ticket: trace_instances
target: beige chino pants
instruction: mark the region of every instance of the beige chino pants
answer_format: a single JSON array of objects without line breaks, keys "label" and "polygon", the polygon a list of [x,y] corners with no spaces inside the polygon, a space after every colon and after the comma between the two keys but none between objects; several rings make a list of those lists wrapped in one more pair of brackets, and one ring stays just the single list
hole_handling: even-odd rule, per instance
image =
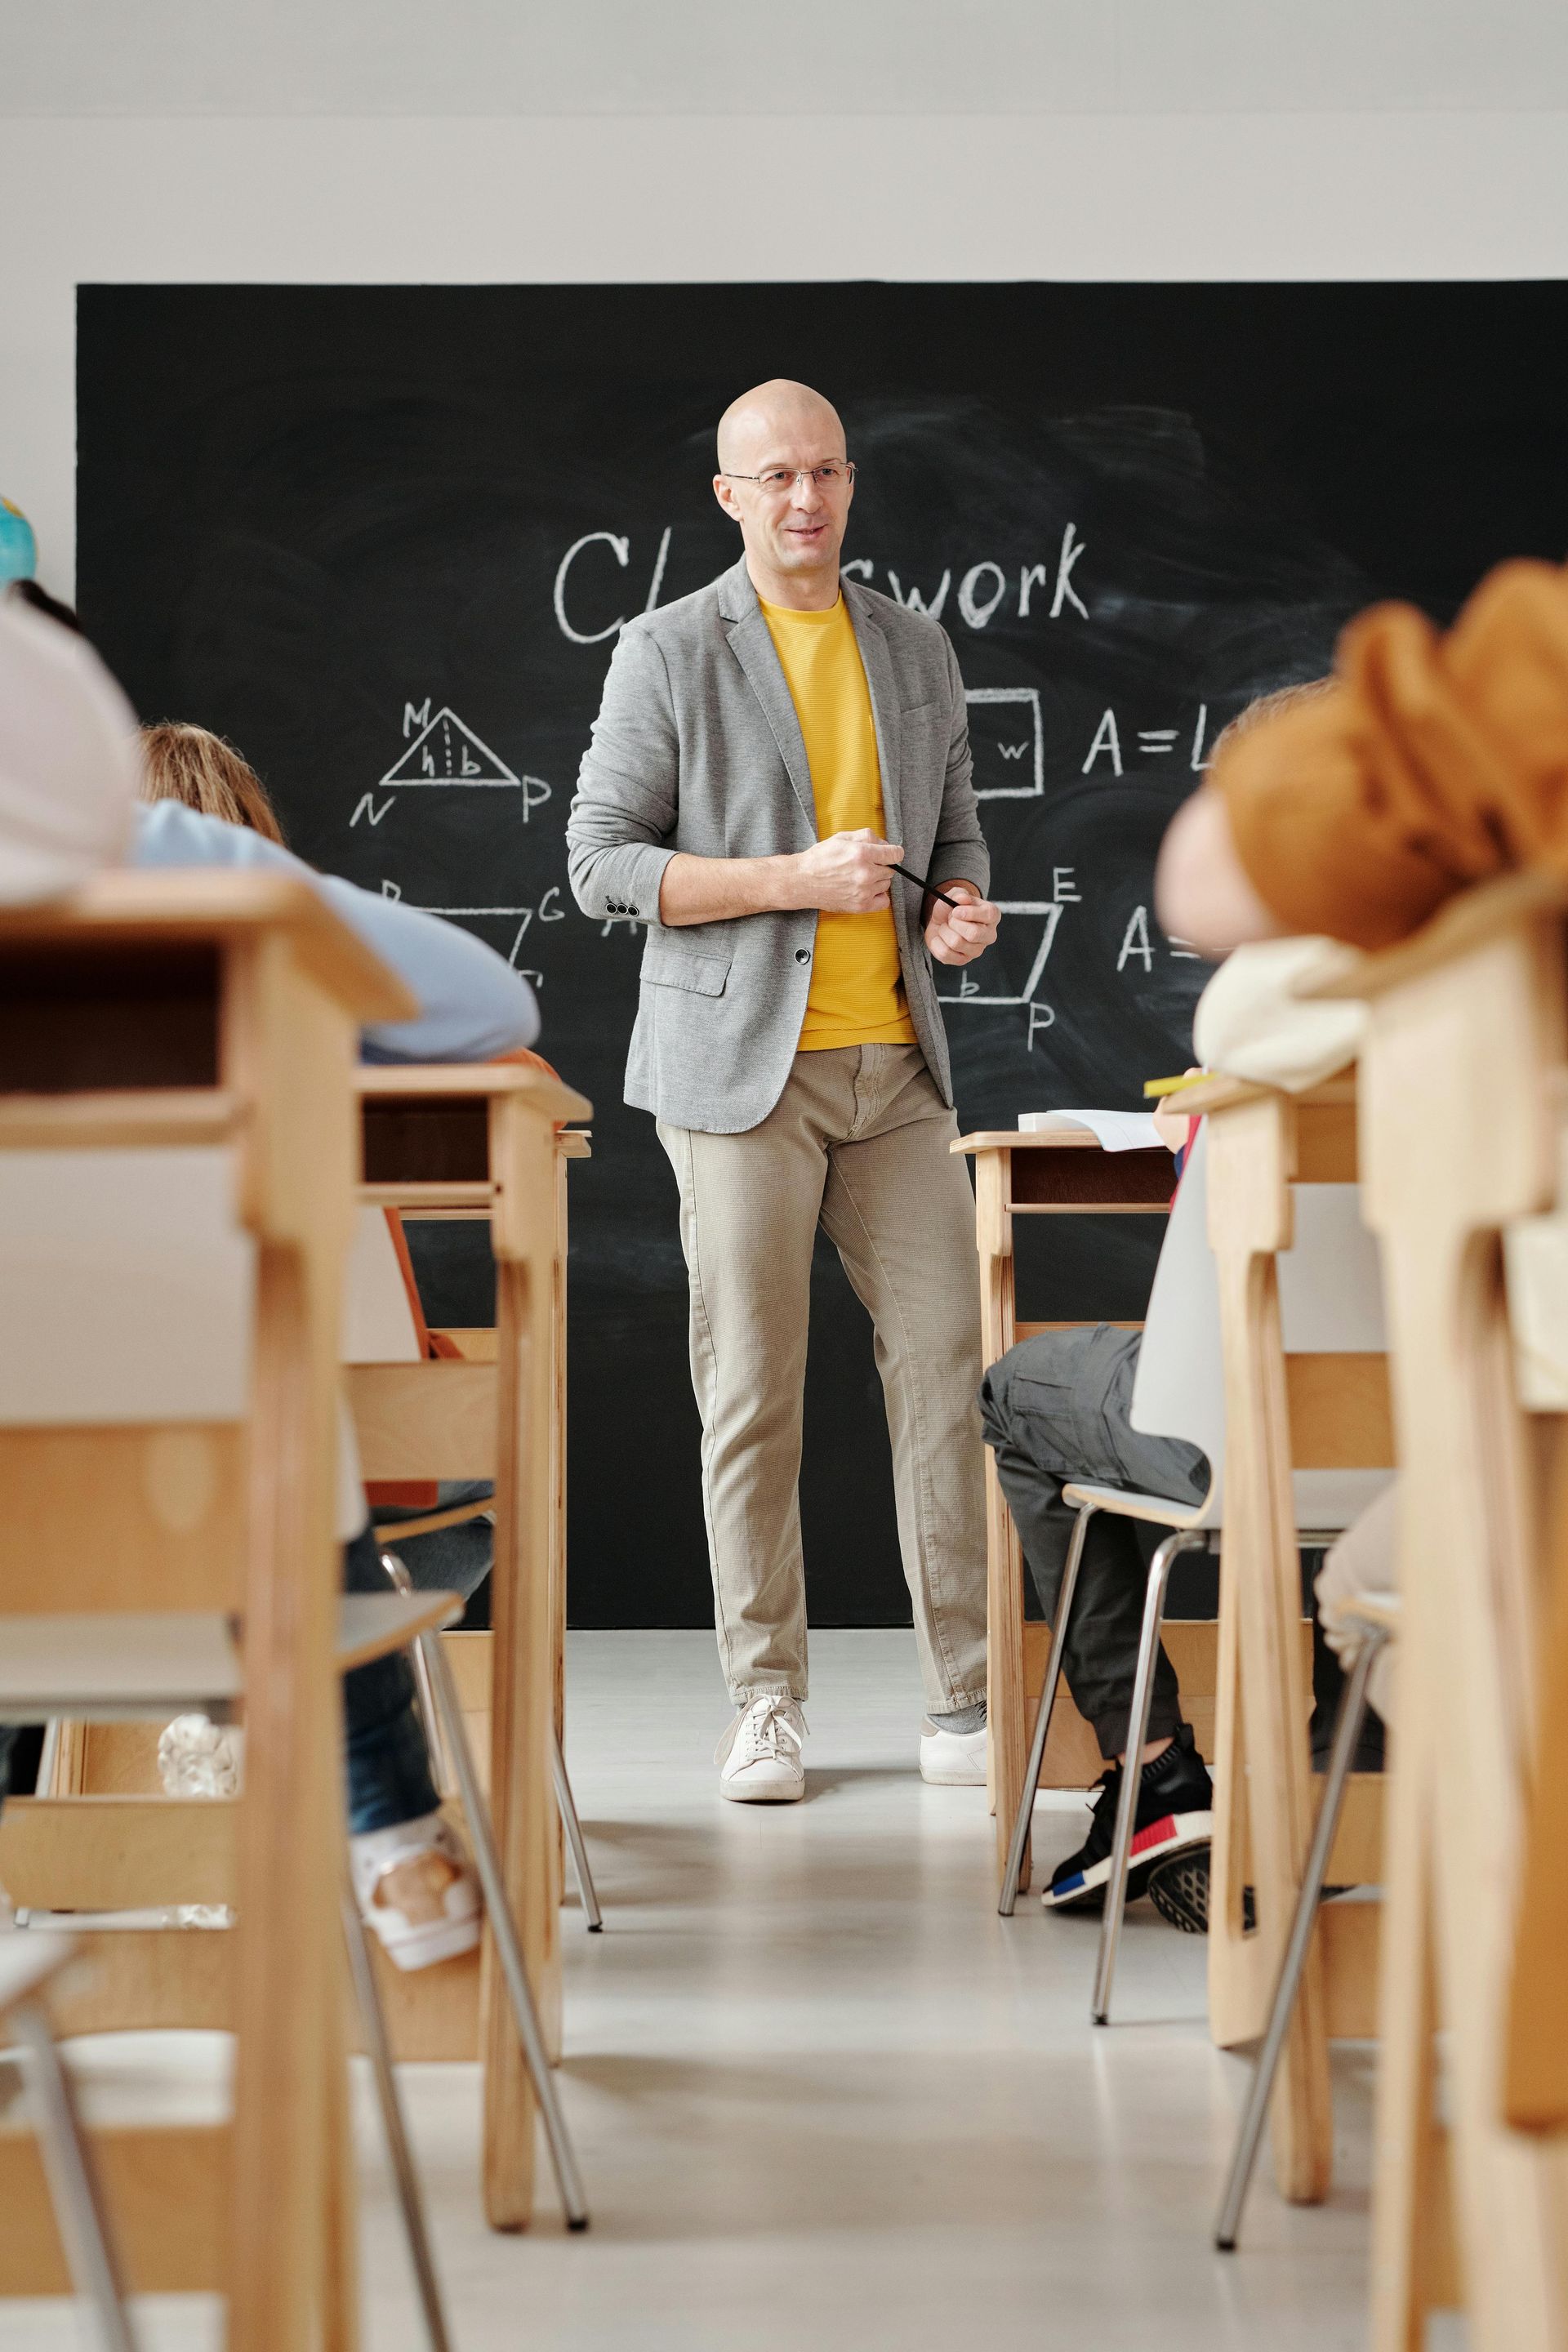
[{"label": "beige chino pants", "polygon": [[818,1224],[835,1244],[855,1291],[871,1314],[891,1440],[899,1531],[928,1705],[943,1711],[978,1702],[985,1695],[986,1570],[983,1448],[975,1398],[982,1369],[973,1202],[963,1161],[948,1154],[957,1129],[915,1045],[873,1045],[797,1055],[781,1099],[761,1125],[740,1134],[714,1134],[658,1124],[679,1185],[682,1240],[689,1276],[691,1372],[702,1422],[702,1480],[721,1660],[737,1706],[766,1691],[807,1696],[805,1594],[798,1496],[812,1254]]}]

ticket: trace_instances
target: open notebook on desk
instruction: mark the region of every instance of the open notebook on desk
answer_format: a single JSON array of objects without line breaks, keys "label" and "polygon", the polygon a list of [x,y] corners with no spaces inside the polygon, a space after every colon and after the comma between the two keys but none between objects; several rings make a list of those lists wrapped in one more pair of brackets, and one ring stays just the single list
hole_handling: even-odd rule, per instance
[{"label": "open notebook on desk", "polygon": [[1028,1133],[1064,1129],[1086,1129],[1094,1135],[1103,1150],[1113,1152],[1160,1148],[1161,1140],[1152,1114],[1114,1110],[1063,1109],[1042,1112],[1029,1112],[1019,1116],[1019,1131]]}]

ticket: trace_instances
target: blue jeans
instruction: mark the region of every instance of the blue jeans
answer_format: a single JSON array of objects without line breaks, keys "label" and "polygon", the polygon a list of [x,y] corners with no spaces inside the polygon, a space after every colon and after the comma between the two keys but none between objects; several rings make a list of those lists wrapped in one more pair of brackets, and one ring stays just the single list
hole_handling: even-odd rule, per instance
[{"label": "blue jeans", "polygon": [[[343,1687],[348,1821],[352,1835],[388,1828],[434,1811],[440,1801],[432,1779],[427,1747],[416,1707],[416,1686],[408,1654],[400,1651],[345,1675]],[[390,1590],[374,1530],[367,1528],[345,1546],[343,1588],[348,1592],[385,1593]]]},{"label": "blue jeans", "polygon": [[[355,1834],[396,1825],[434,1811],[439,1801],[430,1775],[428,1753],[416,1707],[413,1673],[406,1653],[399,1653],[344,1676],[345,1758],[350,1832]],[[491,1528],[483,1518],[397,1545],[395,1514],[382,1514],[379,1528],[368,1529],[345,1548],[344,1590],[374,1593],[390,1589],[379,1559],[383,1542],[395,1546],[415,1585],[424,1591],[454,1591],[467,1600],[489,1570],[493,1549]],[[489,1487],[468,1483],[441,1486],[440,1507],[488,1497]]]}]

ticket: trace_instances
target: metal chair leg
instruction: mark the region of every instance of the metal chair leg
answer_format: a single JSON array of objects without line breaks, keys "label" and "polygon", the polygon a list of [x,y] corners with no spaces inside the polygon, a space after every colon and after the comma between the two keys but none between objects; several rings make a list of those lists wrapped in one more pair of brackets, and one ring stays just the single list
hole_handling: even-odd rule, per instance
[{"label": "metal chair leg", "polygon": [[1070,1614],[1089,1523],[1098,1507],[1090,1503],[1081,1507],[1076,1517],[1054,1614],[1051,1643],[1032,1737],[1029,1758],[1016,1811],[998,1909],[1000,1916],[1013,1916],[1019,1887],[1024,1854],[1029,1840],[1035,1800],[1059,1680]]},{"label": "metal chair leg", "polygon": [[580,1898],[588,1932],[600,1932],[604,1925],[582,1830],[559,1738],[552,1729],[553,1779],[557,1803],[572,1853]]},{"label": "metal chair leg", "polygon": [[1150,1568],[1115,1830],[1110,1878],[1106,1890],[1091,2014],[1095,2025],[1107,2024],[1125,1905],[1143,1748],[1146,1743],[1160,1623],[1171,1570],[1177,1557],[1184,1551],[1208,1549],[1208,1534],[1176,1530],[1159,1545]]},{"label": "metal chair leg", "polygon": [[1387,1627],[1368,1625],[1346,1681],[1313,1835],[1264,2036],[1252,2079],[1215,2230],[1216,2251],[1234,2252],[1283,2047],[1290,2023],[1353,1759],[1366,1715],[1368,1684],[1373,1663],[1389,1637]]},{"label": "metal chair leg", "polygon": [[[449,1757],[443,1738],[426,1659],[416,1644],[410,1658],[416,1685],[416,1706],[426,1738],[435,1784],[440,1796],[451,1795],[455,1783]],[[402,1559],[394,1552],[380,1548],[380,1560],[391,1584],[400,1594],[410,1595],[417,1590]]]},{"label": "metal chair leg", "polygon": [[432,2352],[451,2352],[451,2343],[429,2235],[421,2185],[414,2162],[396,2082],[389,2035],[373,1967],[365,1927],[351,1886],[345,1885],[342,1898],[342,1911],[351,1973],[367,2052],[370,2057],[406,2238]]},{"label": "metal chair leg", "polygon": [[124,2290],[114,2244],[89,2146],[82,2130],[74,2094],[45,2014],[26,2002],[11,2011],[12,2028],[26,2054],[27,2081],[37,2100],[39,2138],[55,2209],[77,2293],[93,2306],[105,2352],[136,2352],[136,2341],[124,2304]]},{"label": "metal chair leg", "polygon": [[589,2219],[581,2179],[542,2034],[515,1922],[509,1905],[490,1816],[468,1741],[456,1685],[437,1636],[426,1633],[417,1639],[425,1651],[437,1707],[454,1764],[488,1909],[489,1922],[547,2137],[558,2186],[570,2228],[585,2229]]}]

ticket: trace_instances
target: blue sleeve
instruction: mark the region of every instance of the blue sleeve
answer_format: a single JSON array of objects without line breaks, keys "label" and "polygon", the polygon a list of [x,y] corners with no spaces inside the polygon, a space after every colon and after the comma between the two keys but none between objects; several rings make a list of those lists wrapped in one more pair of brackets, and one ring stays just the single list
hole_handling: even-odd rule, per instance
[{"label": "blue sleeve", "polygon": [[162,802],[139,807],[131,862],[141,867],[213,866],[285,872],[309,883],[379,957],[403,979],[422,1005],[418,1018],[405,1023],[368,1024],[361,1042],[367,1061],[484,1061],[533,1043],[541,1028],[537,1003],[531,987],[500,955],[474,937],[442,919],[317,872],[284,848],[245,828],[193,812],[176,802]]}]

